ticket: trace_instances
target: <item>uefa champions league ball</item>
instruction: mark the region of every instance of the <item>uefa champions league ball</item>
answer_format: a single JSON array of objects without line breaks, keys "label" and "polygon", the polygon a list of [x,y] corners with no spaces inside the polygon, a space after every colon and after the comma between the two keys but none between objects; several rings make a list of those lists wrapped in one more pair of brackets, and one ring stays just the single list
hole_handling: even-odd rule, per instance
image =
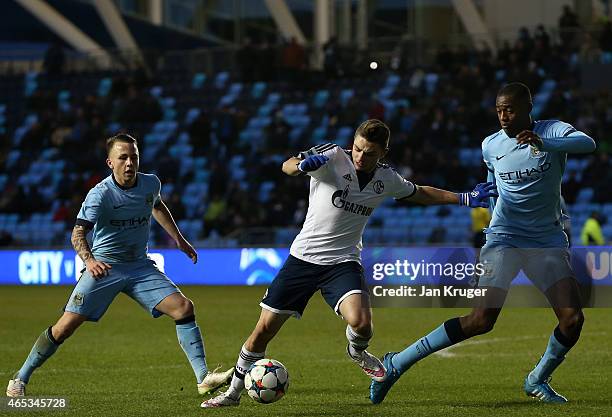
[{"label": "uefa champions league ball", "polygon": [[287,391],[289,383],[289,378],[287,370],[283,364],[273,359],[261,359],[256,362],[250,367],[245,375],[245,388],[249,396],[259,403],[269,404],[277,401],[283,397]]}]

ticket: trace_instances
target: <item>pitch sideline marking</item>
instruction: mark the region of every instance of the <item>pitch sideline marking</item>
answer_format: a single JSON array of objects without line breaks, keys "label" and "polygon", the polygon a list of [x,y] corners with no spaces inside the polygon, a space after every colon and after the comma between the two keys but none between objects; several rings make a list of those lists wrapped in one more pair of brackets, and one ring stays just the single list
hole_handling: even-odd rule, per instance
[{"label": "pitch sideline marking", "polygon": [[[486,339],[472,340],[467,340],[457,344],[448,347],[440,351],[432,353],[435,355],[446,358],[461,356],[483,356],[479,354],[472,355],[466,354],[460,354],[453,352],[455,350],[460,347],[485,344],[492,344],[509,341],[531,340],[535,339],[546,338],[549,334],[544,334],[542,335],[531,335],[511,337],[499,337]],[[585,336],[597,336],[606,335],[608,332],[585,332],[581,334],[581,338]]]}]

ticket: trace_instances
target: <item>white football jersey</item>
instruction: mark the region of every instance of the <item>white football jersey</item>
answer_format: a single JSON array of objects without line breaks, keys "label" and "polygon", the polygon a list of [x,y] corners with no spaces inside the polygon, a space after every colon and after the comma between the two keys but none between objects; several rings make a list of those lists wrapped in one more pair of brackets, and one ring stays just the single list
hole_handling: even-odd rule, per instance
[{"label": "white football jersey", "polygon": [[375,208],[387,197],[398,199],[410,197],[415,194],[417,187],[388,166],[383,164],[378,164],[372,179],[361,189],[350,153],[334,144],[323,144],[304,152],[298,156],[303,159],[311,155],[320,154],[327,156],[330,160],[317,170],[307,173],[311,176],[308,212],[303,226],[290,248],[291,255],[307,262],[323,265],[331,265],[348,261],[361,262],[362,236],[366,225]]}]

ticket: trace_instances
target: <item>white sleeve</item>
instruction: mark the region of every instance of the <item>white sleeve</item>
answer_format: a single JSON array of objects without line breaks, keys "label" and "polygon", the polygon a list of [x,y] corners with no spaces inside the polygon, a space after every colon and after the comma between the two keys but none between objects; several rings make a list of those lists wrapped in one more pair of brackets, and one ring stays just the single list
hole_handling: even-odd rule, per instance
[{"label": "white sleeve", "polygon": [[391,183],[391,190],[389,190],[389,194],[397,200],[405,199],[411,197],[415,194],[417,190],[417,186],[410,181],[404,178],[398,173],[394,170],[392,170],[393,174],[393,180]]}]

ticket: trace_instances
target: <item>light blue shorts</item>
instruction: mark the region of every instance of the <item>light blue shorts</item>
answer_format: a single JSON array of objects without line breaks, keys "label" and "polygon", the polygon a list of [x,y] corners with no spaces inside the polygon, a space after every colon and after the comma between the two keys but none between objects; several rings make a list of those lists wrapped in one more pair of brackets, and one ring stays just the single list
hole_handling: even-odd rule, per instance
[{"label": "light blue shorts", "polygon": [[574,276],[570,263],[567,235],[562,231],[553,235],[542,238],[529,238],[520,236],[504,234],[487,234],[486,243],[483,247],[480,254],[480,261],[483,265],[485,271],[483,275],[479,277],[478,287],[494,287],[506,290],[510,288],[511,283],[518,274],[522,270],[532,283],[543,292],[560,280]]},{"label": "light blue shorts", "polygon": [[111,264],[112,268],[108,275],[98,280],[94,279],[88,271],[84,271],[72,292],[63,310],[86,316],[88,321],[98,321],[104,314],[114,299],[121,291],[136,301],[155,318],[163,314],[154,308],[165,298],[174,293],[181,292],[178,288],[163,272],[159,271],[152,260],[148,259],[139,261],[116,264]]}]

